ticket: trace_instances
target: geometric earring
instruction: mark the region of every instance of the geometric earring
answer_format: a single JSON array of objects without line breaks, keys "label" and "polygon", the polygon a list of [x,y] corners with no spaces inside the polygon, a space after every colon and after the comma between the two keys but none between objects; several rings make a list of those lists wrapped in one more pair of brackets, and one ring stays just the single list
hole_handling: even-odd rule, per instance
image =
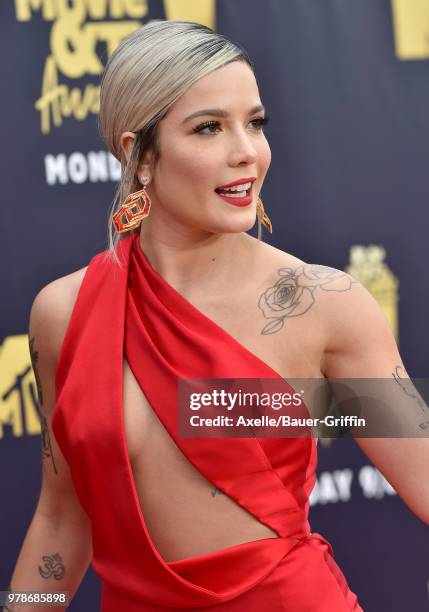
[{"label": "geometric earring", "polygon": [[149,179],[144,178],[143,189],[130,194],[121,207],[113,216],[113,221],[117,232],[120,233],[126,232],[136,228],[140,225],[143,218],[147,217],[150,211],[151,203],[150,197],[146,191],[146,187],[149,182]]}]

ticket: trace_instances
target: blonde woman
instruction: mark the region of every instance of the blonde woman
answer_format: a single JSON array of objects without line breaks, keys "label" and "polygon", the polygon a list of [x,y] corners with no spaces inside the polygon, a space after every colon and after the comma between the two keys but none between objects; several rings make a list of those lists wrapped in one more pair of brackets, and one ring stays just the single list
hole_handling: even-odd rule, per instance
[{"label": "blonde woman", "polygon": [[[314,484],[317,456],[314,438],[186,438],[178,435],[178,379],[198,378],[281,379],[366,376],[386,376],[400,360],[394,340],[376,303],[360,285],[342,272],[308,264],[247,234],[257,221],[270,231],[270,222],[259,197],[270,163],[270,149],[263,130],[267,119],[250,59],[240,47],[204,26],[188,22],[160,21],[146,25],[126,38],[109,59],[102,79],[100,125],[108,148],[122,164],[122,176],[110,219],[110,248],[92,259],[88,267],[51,283],[38,294],[31,311],[30,330],[32,356],[39,387],[43,432],[44,469],[41,496],[12,578],[11,589],[68,590],[73,596],[90,562],[102,581],[102,612],[184,610],[340,612],[362,609],[333,558],[332,546],[319,534],[311,532],[308,521],[309,495]],[[368,441],[367,452],[380,468],[390,465],[391,480],[417,514],[428,520],[417,477],[404,483],[404,473],[419,472],[410,452],[399,458],[391,449],[382,453]],[[363,324],[368,332],[363,337],[357,331]]]}]

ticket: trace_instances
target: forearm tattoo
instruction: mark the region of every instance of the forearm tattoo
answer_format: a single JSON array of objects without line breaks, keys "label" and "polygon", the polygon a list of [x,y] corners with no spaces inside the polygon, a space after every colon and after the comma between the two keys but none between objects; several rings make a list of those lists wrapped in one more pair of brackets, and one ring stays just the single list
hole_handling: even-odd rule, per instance
[{"label": "forearm tattoo", "polygon": [[52,555],[46,555],[42,557],[44,563],[43,567],[39,565],[38,568],[40,576],[46,579],[53,577],[57,580],[59,580],[63,578],[65,574],[65,569],[62,558],[59,553],[56,553]]},{"label": "forearm tattoo", "polygon": [[262,293],[259,298],[258,305],[265,318],[270,319],[261,332],[261,336],[275,333],[282,329],[287,318],[300,316],[307,312],[315,302],[315,293],[317,288],[326,291],[344,292],[351,289],[351,284],[358,282],[344,272],[322,265],[306,264],[300,266],[294,270],[288,267],[279,269],[278,273],[280,277],[275,284]]},{"label": "forearm tattoo", "polygon": [[37,369],[37,365],[39,354],[35,349],[35,337],[31,337],[29,340],[29,347],[32,364],[36,382],[38,398],[38,402],[40,409],[43,405],[43,392],[40,377]]},{"label": "forearm tattoo", "polygon": [[47,419],[43,413],[43,392],[40,377],[37,369],[37,365],[39,357],[39,353],[35,348],[35,337],[31,337],[29,340],[29,347],[32,365],[36,382],[38,399],[34,397],[33,398],[39,416],[41,429],[42,457],[44,459],[51,459],[55,474],[58,474],[54,458]]},{"label": "forearm tattoo", "polygon": [[[405,371],[402,365],[396,365],[395,370],[392,374],[393,378],[398,384],[403,392],[409,397],[415,400],[423,416],[424,420],[419,423],[419,427],[423,430],[427,429],[429,426],[429,409],[428,407],[416,390],[408,377],[401,376]],[[406,383],[409,387],[407,389]]]}]

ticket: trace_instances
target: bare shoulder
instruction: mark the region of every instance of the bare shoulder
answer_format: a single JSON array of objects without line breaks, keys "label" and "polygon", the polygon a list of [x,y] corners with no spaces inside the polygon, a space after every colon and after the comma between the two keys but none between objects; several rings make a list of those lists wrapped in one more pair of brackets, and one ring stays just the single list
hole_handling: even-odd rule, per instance
[{"label": "bare shoulder", "polygon": [[263,253],[267,264],[264,279],[265,284],[259,296],[258,306],[263,316],[263,325],[261,333],[266,335],[275,334],[286,328],[287,333],[277,335],[281,346],[287,348],[296,337],[301,347],[308,338],[307,347],[314,342],[321,352],[320,368],[325,377],[383,377],[394,369],[397,363],[405,371],[389,321],[375,298],[362,283],[344,271],[325,265],[307,263],[278,249],[265,245]]},{"label": "bare shoulder", "polygon": [[45,353],[55,360],[58,354],[70,320],[71,315],[79,290],[87,269],[84,267],[72,273],[57,279],[49,283],[40,290],[33,301],[30,316],[29,330],[30,340],[36,336],[39,348],[43,348]]},{"label": "bare shoulder", "polygon": [[[353,277],[341,270],[325,265],[306,262],[291,254],[264,243],[260,250],[264,271],[262,275],[263,285],[260,295],[258,305],[263,315],[267,321],[261,333],[266,334],[275,333],[284,327],[288,319],[304,318],[319,325],[327,323],[335,317],[335,313],[345,307],[352,308],[352,302],[356,299],[354,294],[361,294],[360,290],[354,288],[359,284]],[[353,295],[352,299],[345,299],[345,294]]]}]

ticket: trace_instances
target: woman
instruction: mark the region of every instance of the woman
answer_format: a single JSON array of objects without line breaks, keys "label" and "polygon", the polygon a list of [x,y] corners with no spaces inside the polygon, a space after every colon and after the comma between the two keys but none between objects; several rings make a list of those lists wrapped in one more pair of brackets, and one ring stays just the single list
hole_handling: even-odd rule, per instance
[{"label": "woman", "polygon": [[[326,611],[362,610],[333,558],[331,545],[321,536],[310,532],[307,501],[315,480],[316,446],[313,438],[279,439],[188,439],[178,436],[177,394],[179,378],[303,378],[388,376],[401,359],[382,313],[364,288],[340,271],[329,270],[329,287],[320,282],[320,266],[311,266],[246,234],[256,220],[271,228],[258,196],[270,163],[270,149],[262,128],[267,121],[250,61],[243,50],[204,26],[186,22],[160,22],[147,24],[123,40],[109,60],[102,79],[100,125],[110,151],[122,162],[122,177],[111,215],[110,250],[95,257],[87,267],[48,285],[36,297],[30,319],[31,352],[39,390],[43,430],[44,470],[40,499],[12,578],[12,589],[67,590],[73,595],[91,561],[102,582],[102,610],[153,611],[180,609]],[[427,502],[422,500],[417,476],[404,478],[404,461],[409,474],[417,472],[411,452],[399,456],[386,444],[381,451],[368,439],[361,445],[420,517],[427,521]],[[299,291],[304,275],[312,292]],[[356,331],[363,324],[369,333],[363,338]]]}]

